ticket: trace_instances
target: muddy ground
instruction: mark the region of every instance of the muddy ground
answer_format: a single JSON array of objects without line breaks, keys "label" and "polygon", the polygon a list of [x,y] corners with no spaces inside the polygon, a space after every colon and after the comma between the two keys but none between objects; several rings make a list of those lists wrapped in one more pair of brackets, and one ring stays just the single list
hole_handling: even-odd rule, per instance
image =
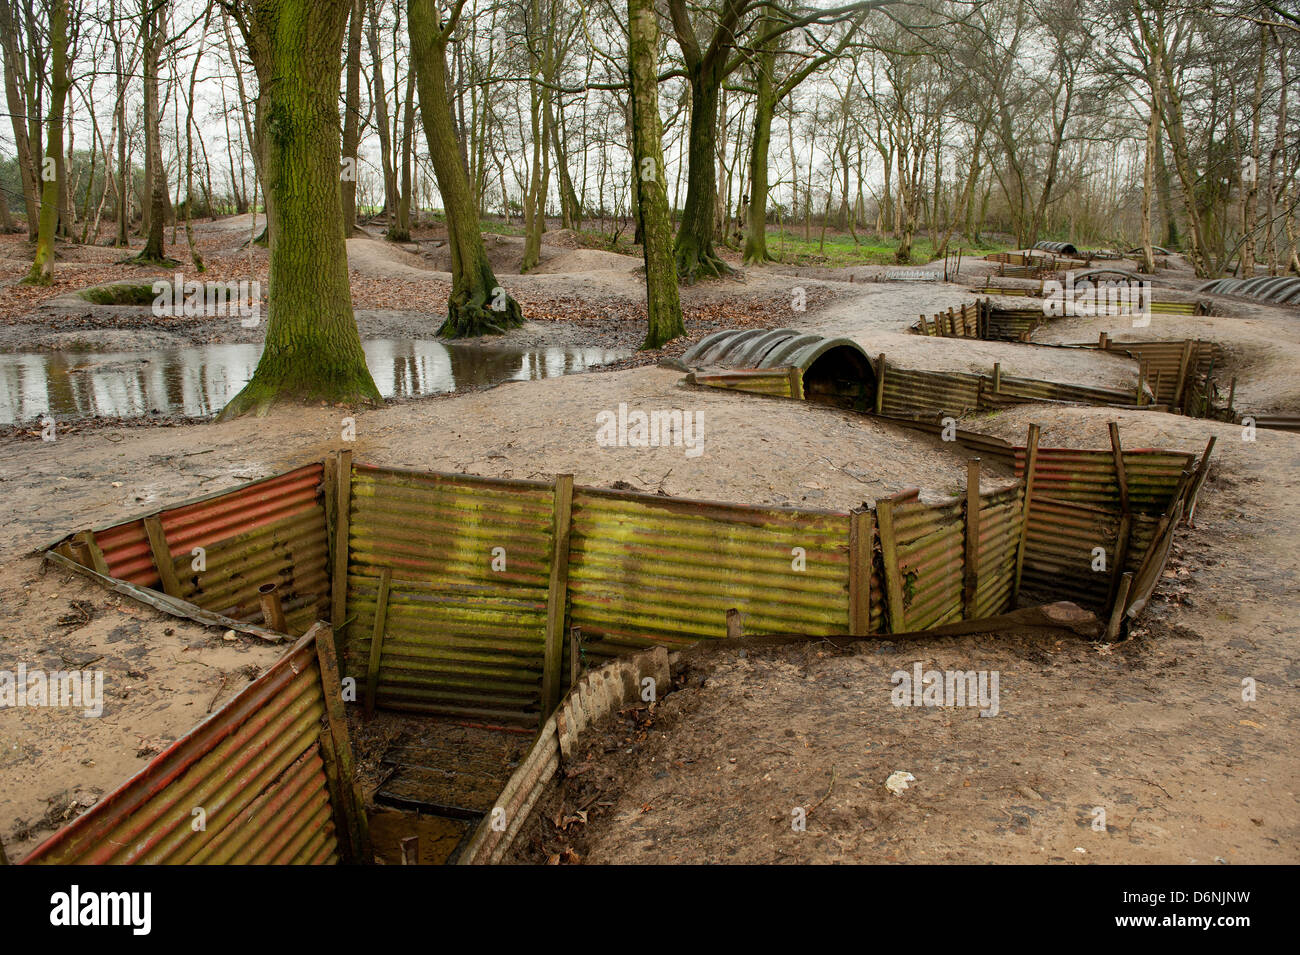
[{"label": "muddy ground", "polygon": [[[1044,425],[1043,444],[1106,447],[1106,422],[1119,419],[1126,445],[1198,450],[1217,433],[1216,464],[1153,609],[1128,645],[1104,648],[1072,637],[1044,642],[1022,634],[770,651],[716,661],[658,704],[649,726],[615,726],[584,763],[603,794],[586,806],[587,820],[534,831],[522,851],[529,861],[946,861],[1298,862],[1296,649],[1300,436],[1262,431],[1249,443],[1234,425],[1107,409],[1025,406],[968,425],[1020,443],[1030,421]],[[914,485],[932,500],[958,490],[965,462],[938,442],[861,416],[754,396],[689,390],[650,353],[613,370],[413,401],[357,414],[356,444],[341,442],[342,408],[312,408],[230,423],[65,422],[54,444],[15,428],[0,437],[0,651],[4,663],[91,665],[106,670],[106,714],[97,720],[53,709],[0,709],[0,839],[16,858],[128,776],[276,657],[281,650],[163,616],[42,565],[32,552],[54,538],[277,472],[345,446],[373,463],[531,479],[573,472],[579,485],[626,485],[683,497],[844,509]],[[686,291],[690,338],[733,325],[804,328],[856,338],[868,351],[910,368],[983,369],[1000,360],[1006,373],[1113,386],[1133,380],[1132,364],[1113,357],[994,343],[965,344],[904,334],[916,316],[971,300],[966,284],[875,281],[884,269],[818,270],[771,266]],[[159,325],[150,313],[68,302],[67,295],[92,284],[141,276],[112,249],[66,246],[54,290],[0,286],[0,350],[154,348],[165,334],[179,344],[239,340],[238,322]],[[505,340],[523,344],[632,343],[643,333],[639,262],[555,236],[537,273],[510,275],[513,242],[493,242],[498,268],[533,320]],[[1229,349],[1240,410],[1300,412],[1300,312],[1217,298],[1212,318],[1157,317],[1139,337],[1205,337]],[[432,337],[447,288],[434,233],[401,250],[364,235],[349,242],[355,301],[365,337]],[[939,669],[996,669],[1002,674],[1000,715],[891,706],[889,675],[918,661]],[[598,448],[595,415],[625,402],[641,409],[680,408],[702,414],[704,450]],[[248,220],[199,224],[213,278],[264,277],[265,251],[241,249]],[[1098,319],[1044,329],[1044,341],[1095,341],[1098,330],[1126,333],[1117,319]],[[0,282],[20,276],[27,253],[21,239],[0,238]],[[1157,279],[1187,296],[1196,284],[1176,266]],[[898,797],[882,785],[898,769],[917,779]],[[979,282],[988,266],[966,259],[960,282]],[[806,832],[794,833],[788,821],[795,806],[808,811]],[[1258,681],[1258,702],[1241,702],[1242,678]],[[1105,832],[1091,828],[1095,806],[1107,809]],[[992,486],[1010,477],[985,468]]]}]

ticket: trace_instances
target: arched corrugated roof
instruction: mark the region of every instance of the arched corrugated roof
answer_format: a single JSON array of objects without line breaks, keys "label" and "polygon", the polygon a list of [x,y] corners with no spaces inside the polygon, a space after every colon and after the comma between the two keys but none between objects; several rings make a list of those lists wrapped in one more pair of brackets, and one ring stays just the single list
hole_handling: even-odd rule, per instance
[{"label": "arched corrugated roof", "polygon": [[686,351],[680,359],[687,368],[721,367],[735,369],[770,368],[794,366],[806,371],[818,358],[835,349],[846,349],[856,353],[871,366],[871,358],[858,343],[848,338],[827,338],[817,334],[785,328],[774,330],[727,330],[710,334]]},{"label": "arched corrugated roof", "polygon": [[1300,304],[1300,277],[1288,276],[1265,276],[1246,279],[1232,278],[1215,279],[1203,284],[1197,291],[1244,297],[1277,304]]}]

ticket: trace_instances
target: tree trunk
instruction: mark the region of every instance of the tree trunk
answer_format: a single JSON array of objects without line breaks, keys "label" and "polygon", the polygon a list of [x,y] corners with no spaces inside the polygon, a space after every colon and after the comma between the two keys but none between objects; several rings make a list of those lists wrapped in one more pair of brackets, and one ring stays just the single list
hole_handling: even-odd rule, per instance
[{"label": "tree trunk", "polygon": [[378,0],[370,0],[368,12],[369,22],[368,35],[373,75],[373,100],[376,112],[376,129],[380,142],[384,189],[384,212],[389,218],[390,227],[397,208],[397,176],[393,158],[392,141],[389,126],[389,117],[383,69],[383,61],[378,28]]},{"label": "tree trunk", "polygon": [[20,173],[29,234],[32,238],[36,237],[39,219],[42,187],[39,175],[39,158],[34,151],[39,149],[39,138],[32,140],[29,135],[28,109],[37,110],[37,105],[24,98],[24,63],[17,46],[18,30],[13,8],[8,0],[0,0],[0,48],[3,52],[6,95],[16,150],[16,160]]},{"label": "tree trunk", "polygon": [[756,87],[755,114],[749,164],[750,200],[747,212],[747,227],[743,261],[747,265],[774,260],[766,247],[766,226],[768,195],[768,163],[772,127],[777,97],[772,75],[775,68],[775,50],[770,42],[762,46],[756,65],[758,75]]},{"label": "tree trunk", "polygon": [[412,195],[412,162],[416,73],[413,66],[408,66],[405,104],[404,102],[400,190],[396,221],[388,230],[388,238],[393,241],[406,242],[410,240],[410,215]]},{"label": "tree trunk", "polygon": [[629,28],[629,56],[633,121],[633,159],[634,175],[640,185],[639,216],[644,237],[643,252],[646,274],[648,327],[643,349],[658,349],[672,339],[685,335],[672,244],[672,227],[666,188],[666,178],[662,150],[662,133],[657,94],[659,31],[653,0],[628,0]]},{"label": "tree trunk", "polygon": [[1260,173],[1262,109],[1268,54],[1268,27],[1260,26],[1260,47],[1252,107],[1250,152],[1247,164],[1243,164],[1241,180],[1244,187],[1242,201],[1242,243],[1239,262],[1241,275],[1247,279],[1255,276],[1255,250],[1258,239],[1256,234],[1258,227],[1258,185]]},{"label": "tree trunk", "polygon": [[689,128],[687,189],[675,247],[675,257],[678,275],[687,285],[702,277],[727,275],[732,270],[714,251],[714,205],[716,201],[717,182],[715,164],[715,142],[718,118],[720,79],[706,74],[702,68],[691,74],[691,92],[692,108]]},{"label": "tree trunk", "polygon": [[258,112],[264,133],[264,169],[269,242],[269,316],[265,347],[253,378],[221,413],[222,420],[249,413],[264,414],[276,403],[318,401],[334,403],[380,404],[382,399],[367,368],[351,304],[345,240],[341,222],[339,88],[341,46],[351,0],[259,0],[250,8],[245,36],[259,79]]},{"label": "tree trunk", "polygon": [[52,281],[54,257],[54,237],[58,222],[59,182],[47,170],[53,171],[63,148],[64,120],[64,105],[70,84],[67,59],[68,35],[68,0],[52,0],[50,8],[49,37],[51,57],[50,102],[47,123],[47,139],[46,160],[42,168],[43,181],[35,258],[25,281],[35,284],[48,285]]},{"label": "tree trunk", "polygon": [[439,330],[439,336],[452,338],[481,336],[521,325],[524,321],[518,303],[498,284],[484,248],[476,207],[456,137],[447,92],[446,46],[458,19],[459,5],[446,24],[441,26],[434,0],[408,0],[408,26],[411,48],[411,62],[419,88],[420,109],[431,158],[445,210],[452,263],[452,285],[447,318]]},{"label": "tree trunk", "polygon": [[356,198],[357,188],[357,156],[360,139],[359,122],[360,100],[360,73],[362,18],[364,0],[352,0],[348,36],[346,67],[345,112],[343,127],[342,151],[344,162],[350,161],[350,175],[341,181],[341,197],[342,219],[345,237],[351,235],[356,228],[357,210]]},{"label": "tree trunk", "polygon": [[150,5],[149,0],[144,0],[146,8],[142,17],[144,69],[144,96],[146,155],[146,186],[149,196],[148,228],[144,248],[134,260],[140,263],[165,263],[164,230],[166,218],[166,174],[162,158],[160,121],[159,69],[162,39],[162,27],[166,4],[162,3],[155,7]]},{"label": "tree trunk", "polygon": [[1152,236],[1152,222],[1151,215],[1153,190],[1156,171],[1156,159],[1155,154],[1158,149],[1158,133],[1161,120],[1160,116],[1158,96],[1153,91],[1146,143],[1143,190],[1141,204],[1141,233],[1142,259],[1140,271],[1146,274],[1155,274],[1155,266]]}]

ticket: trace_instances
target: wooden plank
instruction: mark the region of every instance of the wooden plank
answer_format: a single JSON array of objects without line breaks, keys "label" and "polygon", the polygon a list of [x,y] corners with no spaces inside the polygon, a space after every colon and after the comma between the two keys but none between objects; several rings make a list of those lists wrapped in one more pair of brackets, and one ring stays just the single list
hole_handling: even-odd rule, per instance
[{"label": "wooden plank", "polygon": [[1183,394],[1187,379],[1193,344],[1191,340],[1185,340],[1180,359],[1179,373],[1173,396],[1170,403],[1172,409],[1182,407],[1184,403]]},{"label": "wooden plank", "polygon": [[324,768],[337,840],[339,845],[341,861],[345,864],[358,864],[354,851],[350,804],[348,788],[344,786],[339,776],[339,761],[329,724],[326,722],[321,725],[318,739]]},{"label": "wooden plank", "polygon": [[175,565],[158,515],[152,515],[142,519],[154,561],[160,577],[163,591],[170,596],[183,597],[179,580],[175,570]]},{"label": "wooden plank", "polygon": [[543,668],[541,717],[544,721],[559,702],[563,645],[565,631],[573,485],[573,474],[556,475],[554,486],[552,534],[552,544]]},{"label": "wooden plank", "polygon": [[878,363],[876,371],[876,390],[874,410],[876,415],[880,415],[882,411],[885,386],[886,362],[884,353],[881,353],[878,358]]},{"label": "wooden plank", "polygon": [[342,808],[347,821],[347,829],[344,834],[349,841],[351,854],[355,860],[369,862],[372,856],[364,807],[355,779],[353,756],[348,735],[337,654],[332,628],[319,621],[312,629],[321,678],[327,726],[331,739],[341,794]]},{"label": "wooden plank", "polygon": [[725,630],[727,639],[738,639],[744,636],[742,617],[741,612],[736,608],[730,608],[726,611],[725,618]]},{"label": "wooden plank", "polygon": [[1217,437],[1211,436],[1208,441],[1187,493],[1187,503],[1182,522],[1188,526],[1194,527],[1194,518],[1200,490],[1208,474],[1208,468],[1211,455],[1217,441]]},{"label": "wooden plank", "polygon": [[978,588],[978,573],[980,549],[980,458],[976,457],[968,461],[966,494],[965,499],[966,512],[964,569],[963,576],[963,615],[965,619],[974,619],[976,615],[976,599]]},{"label": "wooden plank", "polygon": [[1011,603],[1014,608],[1019,598],[1028,531],[1034,484],[1034,472],[1036,468],[1040,426],[1036,424],[1030,424],[1029,429],[1024,475],[1025,487],[1021,531],[1017,551],[1015,570],[1011,595]]},{"label": "wooden plank", "polygon": [[1118,635],[1125,611],[1126,605],[1133,581],[1133,574],[1125,573],[1121,579],[1116,600],[1113,605],[1105,633],[1105,641],[1114,642]]},{"label": "wooden plank", "polygon": [[335,499],[335,548],[331,591],[332,599],[331,622],[338,640],[345,640],[346,616],[347,579],[349,551],[349,525],[351,486],[352,452],[345,450],[339,452],[336,459]]},{"label": "wooden plank", "polygon": [[384,566],[381,571],[367,672],[367,680],[364,705],[366,713],[372,713],[374,709],[382,654],[382,649],[386,628],[386,619],[391,585],[392,569]]},{"label": "wooden plank", "polygon": [[107,576],[111,576],[104,556],[96,541],[94,531],[89,529],[78,532],[73,539],[84,549],[90,562],[89,566],[98,573]]},{"label": "wooden plank", "polygon": [[870,630],[870,579],[872,567],[873,546],[872,535],[873,519],[872,512],[866,508],[857,508],[850,513],[849,538],[849,632],[855,634],[868,634]]},{"label": "wooden plank", "polygon": [[804,392],[802,374],[801,369],[796,365],[791,365],[788,372],[790,398],[797,400],[804,400]]},{"label": "wooden plank", "polygon": [[901,572],[899,565],[892,509],[895,503],[885,498],[876,502],[876,514],[883,559],[886,590],[886,617],[891,634],[901,632],[905,629],[904,596]]},{"label": "wooden plank", "polygon": [[1121,513],[1129,513],[1131,509],[1127,474],[1117,422],[1111,421],[1108,426],[1120,498],[1120,505]]}]

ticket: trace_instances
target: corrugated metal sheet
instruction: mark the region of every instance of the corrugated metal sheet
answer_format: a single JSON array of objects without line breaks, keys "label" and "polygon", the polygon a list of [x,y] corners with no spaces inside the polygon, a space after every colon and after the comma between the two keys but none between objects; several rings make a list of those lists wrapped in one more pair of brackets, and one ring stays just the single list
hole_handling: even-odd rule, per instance
[{"label": "corrugated metal sheet", "polygon": [[[1111,451],[1039,448],[1034,480],[1034,492],[1061,501],[1089,504],[1118,514],[1120,497],[1113,456]],[[1183,471],[1191,468],[1196,456],[1187,453],[1149,449],[1123,451],[1132,509],[1135,513],[1158,514],[1164,512],[1177,489]],[[1018,477],[1024,477],[1025,448],[1016,448],[1015,469]]]},{"label": "corrugated metal sheet", "polygon": [[1041,240],[1034,244],[1034,249],[1060,255],[1078,257],[1080,253],[1076,246],[1070,242]]},{"label": "corrugated metal sheet", "polygon": [[1023,516],[1023,487],[1019,485],[1009,489],[980,496],[978,585],[976,591],[975,617],[980,618],[994,616],[1010,609],[1017,551]]},{"label": "corrugated metal sheet", "polygon": [[967,373],[949,373],[907,370],[886,363],[881,404],[881,413],[888,416],[908,417],[915,415],[942,415],[960,416],[963,412],[975,410],[979,407],[982,388],[981,376]]},{"label": "corrugated metal sheet", "polygon": [[[596,654],[652,645],[681,646],[703,638],[724,638],[726,611],[734,607],[743,613],[745,633],[806,632],[844,632],[848,619],[848,514],[744,506],[579,488],[574,493],[569,571],[569,623],[597,642],[587,647]],[[796,570],[794,548],[803,548],[806,570]]]},{"label": "corrugated metal sheet", "polygon": [[1244,279],[1226,278],[1213,280],[1202,285],[1197,291],[1204,293],[1224,294],[1249,298],[1279,304],[1300,304],[1300,278],[1293,276],[1264,276]]},{"label": "corrugated metal sheet", "polygon": [[962,618],[964,552],[964,521],[960,502],[928,506],[917,501],[897,503],[894,508],[894,528],[904,600],[903,620],[907,630],[923,630]]},{"label": "corrugated metal sheet", "polygon": [[849,352],[863,363],[869,363],[868,357],[858,342],[845,338],[828,338],[817,334],[788,329],[768,331],[731,329],[713,333],[685,351],[680,360],[681,366],[692,369],[716,367],[732,369],[776,369],[795,367],[805,372],[826,354],[840,350]]},{"label": "corrugated metal sheet", "polygon": [[930,336],[978,338],[981,336],[982,316],[988,309],[987,303],[977,301],[964,304],[958,308],[938,313],[927,320],[923,314],[910,328],[913,332]]},{"label": "corrugated metal sheet", "polygon": [[[1113,569],[1114,549],[1119,523],[1119,517],[1105,508],[1051,498],[1036,483],[1029,512],[1021,590],[1023,604],[1025,595],[1045,601],[1068,599],[1092,609],[1101,609],[1106,603]],[[1097,546],[1103,548],[1106,555],[1105,568],[1094,570],[1094,550]]]},{"label": "corrugated metal sheet", "polygon": [[1107,339],[1106,350],[1127,355],[1147,365],[1146,379],[1154,394],[1155,403],[1170,405],[1181,403],[1182,395],[1177,394],[1184,354],[1188,354],[1188,364],[1183,383],[1185,393],[1187,384],[1205,379],[1211,372],[1213,367],[1222,367],[1223,352],[1216,344],[1206,341],[1161,341],[1117,342]]},{"label": "corrugated metal sheet", "polygon": [[[365,685],[381,574],[386,567],[392,575],[377,694],[378,705],[440,714],[530,723],[538,719],[552,541],[553,487],[548,484],[395,470],[356,464],[353,468],[349,530],[346,632],[340,639],[344,671]],[[504,548],[505,570],[493,570],[494,548]]]},{"label": "corrugated metal sheet", "polygon": [[687,376],[689,384],[742,391],[788,398],[794,397],[791,386],[792,382],[790,369],[776,369],[771,371],[763,370],[736,370],[714,373],[694,372]]},{"label": "corrugated metal sheet", "polygon": [[[313,635],[307,635],[265,673],[206,720],[153,759],[145,769],[34,850],[24,862],[28,864],[334,863],[340,856],[320,740],[325,709]],[[205,810],[205,829],[194,832],[194,808]]]},{"label": "corrugated metal sheet", "polygon": [[[275,583],[284,605],[288,630],[300,636],[315,620],[327,615],[329,595],[328,562],[328,533],[321,495],[323,464],[317,463],[150,514],[159,520],[180,589],[175,595],[200,607],[241,621],[264,623],[257,591],[262,584]],[[108,566],[108,575],[160,591],[164,587],[145,527],[145,517],[94,531],[94,536]],[[205,571],[193,571],[193,548],[204,548]]]}]

